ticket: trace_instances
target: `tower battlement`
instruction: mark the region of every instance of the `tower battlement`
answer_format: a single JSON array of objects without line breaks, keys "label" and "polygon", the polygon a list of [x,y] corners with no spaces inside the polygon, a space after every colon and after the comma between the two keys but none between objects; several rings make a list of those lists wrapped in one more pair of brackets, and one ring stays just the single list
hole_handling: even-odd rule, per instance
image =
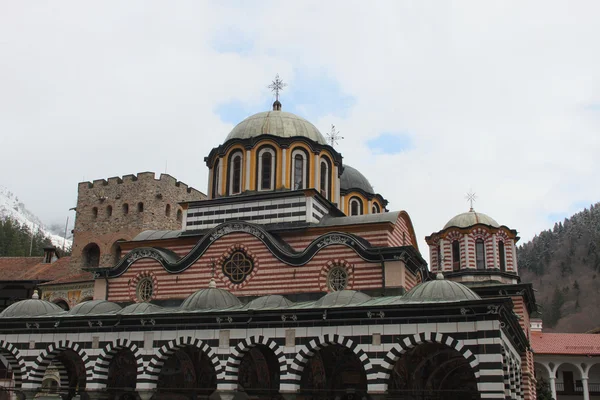
[{"label": "tower battlement", "polygon": [[80,182],[78,185],[78,190],[81,194],[81,190],[104,188],[119,185],[138,184],[142,183],[159,182],[165,183],[187,191],[188,194],[194,194],[202,197],[204,194],[183,182],[179,181],[171,175],[162,173],[156,179],[156,174],[153,172],[141,172],[137,174],[128,174],[121,177],[112,177],[105,179],[97,179],[92,181]]}]

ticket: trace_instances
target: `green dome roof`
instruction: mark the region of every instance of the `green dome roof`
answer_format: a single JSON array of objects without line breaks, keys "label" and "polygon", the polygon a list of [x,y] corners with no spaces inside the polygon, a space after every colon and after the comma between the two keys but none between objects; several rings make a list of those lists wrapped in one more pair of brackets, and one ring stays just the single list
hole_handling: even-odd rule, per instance
[{"label": "green dome roof", "polygon": [[359,304],[371,299],[371,297],[361,292],[352,290],[342,290],[329,293],[321,298],[315,302],[314,306],[318,308],[321,307],[341,307],[343,306]]},{"label": "green dome roof", "polygon": [[375,194],[374,190],[366,177],[356,169],[348,165],[344,164],[344,169],[340,178],[340,188],[343,190],[360,189],[367,193],[371,194]]},{"label": "green dome roof", "polygon": [[264,134],[268,134],[284,138],[298,137],[304,137],[309,139],[322,145],[326,145],[327,141],[315,126],[308,121],[294,114],[278,110],[274,110],[255,114],[245,119],[233,128],[227,137],[225,141],[236,139],[246,139],[256,137]]},{"label": "green dome roof", "polygon": [[463,213],[456,216],[449,220],[444,227],[444,229],[451,227],[466,228],[478,224],[483,224],[495,227],[501,226],[492,218],[485,214],[476,212],[472,208],[469,212]]},{"label": "green dome roof", "polygon": [[436,303],[439,302],[454,302],[476,300],[481,300],[480,296],[464,285],[457,282],[444,279],[442,274],[439,272],[435,280],[422,283],[414,287],[401,298],[400,302]]},{"label": "green dome roof", "polygon": [[114,313],[122,309],[118,304],[109,301],[103,300],[92,300],[90,301],[86,301],[78,304],[74,307],[67,313],[70,315],[78,315],[99,314],[103,314]]},{"label": "green dome roof", "polygon": [[133,303],[121,309],[117,314],[142,314],[166,311],[163,307],[149,303]]},{"label": "green dome roof", "polygon": [[191,311],[202,310],[213,310],[224,309],[241,305],[239,299],[228,291],[223,289],[216,288],[213,280],[209,288],[199,290],[191,295],[182,303],[181,308],[183,310]]},{"label": "green dome roof", "polygon": [[59,314],[64,313],[64,310],[54,303],[35,298],[33,299],[28,299],[19,301],[11,305],[0,313],[0,317],[8,318],[23,317],[34,317]]},{"label": "green dome roof", "polygon": [[279,295],[266,295],[253,300],[247,304],[245,308],[250,309],[268,309],[285,308],[290,306],[294,304],[294,303],[283,296]]}]

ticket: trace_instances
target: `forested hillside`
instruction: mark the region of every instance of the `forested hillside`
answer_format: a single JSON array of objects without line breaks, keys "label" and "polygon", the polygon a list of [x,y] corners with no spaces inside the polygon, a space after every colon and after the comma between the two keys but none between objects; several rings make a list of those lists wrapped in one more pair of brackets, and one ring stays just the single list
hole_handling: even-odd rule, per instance
[{"label": "forested hillside", "polygon": [[556,224],[552,230],[543,231],[532,240],[518,248],[518,258],[520,273],[523,282],[532,282],[537,291],[536,296],[544,324],[544,330],[560,332],[584,332],[600,325],[600,202],[565,220]]},{"label": "forested hillside", "polygon": [[43,256],[43,248],[47,246],[52,246],[51,240],[38,231],[34,236],[27,226],[21,224],[10,218],[0,219],[0,256],[3,257],[11,256],[15,257],[20,256]]}]

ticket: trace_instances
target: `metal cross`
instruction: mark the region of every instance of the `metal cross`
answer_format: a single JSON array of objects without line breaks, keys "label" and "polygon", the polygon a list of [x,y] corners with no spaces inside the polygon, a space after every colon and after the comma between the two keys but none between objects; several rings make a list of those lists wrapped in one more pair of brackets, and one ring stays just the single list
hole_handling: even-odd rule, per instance
[{"label": "metal cross", "polygon": [[271,84],[267,87],[272,90],[271,91],[275,93],[276,97],[276,100],[279,100],[279,92],[283,90],[287,85],[287,84],[283,82],[280,78],[278,74],[276,74],[275,80],[273,80]]},{"label": "metal cross", "polygon": [[466,194],[466,198],[467,200],[470,204],[470,211],[473,211],[473,203],[476,201],[477,197],[475,193],[471,191],[470,191]]},{"label": "metal cross", "polygon": [[343,139],[345,138],[339,135],[339,131],[336,130],[334,125],[332,124],[330,133],[327,134],[327,139],[332,147],[338,144],[338,141]]}]

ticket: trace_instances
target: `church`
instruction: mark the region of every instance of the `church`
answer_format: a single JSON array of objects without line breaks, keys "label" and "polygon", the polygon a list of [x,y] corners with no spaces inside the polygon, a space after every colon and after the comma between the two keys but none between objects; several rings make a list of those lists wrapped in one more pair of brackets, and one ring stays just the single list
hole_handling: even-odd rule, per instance
[{"label": "church", "polygon": [[[72,264],[74,279],[90,293],[86,301],[60,304],[49,282],[34,292],[32,298],[13,303],[0,313],[0,358],[11,367],[14,398],[175,399],[536,399],[530,315],[537,310],[532,285],[520,281],[516,253],[517,231],[472,208],[440,224],[440,229],[427,237],[428,250],[420,250],[409,213],[392,209],[382,193],[376,193],[365,176],[344,162],[341,155],[311,122],[283,110],[278,97],[271,110],[245,118],[205,158],[210,183],[206,195],[166,175],[146,173],[79,184]],[[421,251],[429,251],[430,266],[423,259]],[[53,285],[69,285],[65,279]]]}]

